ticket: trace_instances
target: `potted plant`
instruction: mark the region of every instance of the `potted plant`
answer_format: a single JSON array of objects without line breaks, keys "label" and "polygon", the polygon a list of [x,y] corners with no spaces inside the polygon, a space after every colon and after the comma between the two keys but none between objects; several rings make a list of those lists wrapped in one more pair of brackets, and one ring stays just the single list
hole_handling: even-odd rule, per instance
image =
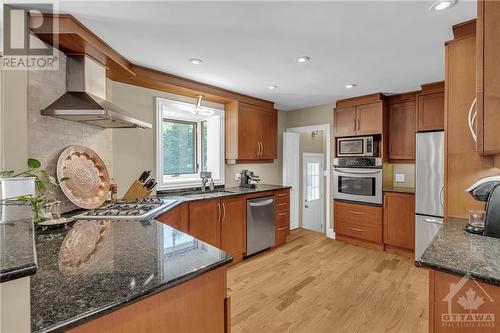
[{"label": "potted plant", "polygon": [[[7,200],[30,204],[34,215],[34,222],[38,223],[43,221],[50,217],[44,209],[47,205],[54,201],[55,191],[61,182],[67,181],[69,177],[62,177],[59,181],[54,177],[48,174],[46,170],[40,169],[42,164],[38,160],[30,158],[27,162],[28,170],[15,174],[14,171],[4,171],[0,172],[2,183],[6,183],[14,181],[18,179],[24,179],[31,183],[32,190],[29,185],[13,190],[4,191],[4,187],[8,187],[2,185],[2,197],[3,201]],[[21,194],[20,191],[29,191]]]}]

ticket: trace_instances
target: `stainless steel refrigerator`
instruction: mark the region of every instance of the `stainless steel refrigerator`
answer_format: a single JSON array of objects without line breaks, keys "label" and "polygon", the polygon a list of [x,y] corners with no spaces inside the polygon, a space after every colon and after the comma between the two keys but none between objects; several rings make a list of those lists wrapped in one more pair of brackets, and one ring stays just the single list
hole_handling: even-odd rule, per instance
[{"label": "stainless steel refrigerator", "polygon": [[415,226],[416,230],[415,251],[415,260],[418,261],[425,250],[442,225],[444,212],[444,132],[441,131],[437,132],[416,133],[416,215]]}]

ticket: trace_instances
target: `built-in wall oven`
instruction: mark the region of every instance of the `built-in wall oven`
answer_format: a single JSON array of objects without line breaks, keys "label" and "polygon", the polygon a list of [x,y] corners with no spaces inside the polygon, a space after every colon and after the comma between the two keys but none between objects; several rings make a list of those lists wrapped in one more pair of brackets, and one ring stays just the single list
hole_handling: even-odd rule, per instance
[{"label": "built-in wall oven", "polygon": [[378,204],[382,204],[382,183],[383,179],[382,174],[382,158],[364,157],[362,158],[338,158],[334,159],[334,169],[333,173],[334,189],[334,198],[365,203]]}]

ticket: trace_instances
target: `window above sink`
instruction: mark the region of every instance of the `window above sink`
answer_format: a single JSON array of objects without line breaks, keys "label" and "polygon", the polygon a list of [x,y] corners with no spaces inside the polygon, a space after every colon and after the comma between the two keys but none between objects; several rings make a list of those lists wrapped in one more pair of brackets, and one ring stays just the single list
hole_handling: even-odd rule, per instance
[{"label": "window above sink", "polygon": [[156,140],[156,155],[158,190],[176,189],[201,186],[200,172],[211,171],[215,185],[224,185],[224,110],[216,108],[203,106],[197,108],[196,104],[177,101],[160,98],[156,98],[156,117],[157,121]]}]

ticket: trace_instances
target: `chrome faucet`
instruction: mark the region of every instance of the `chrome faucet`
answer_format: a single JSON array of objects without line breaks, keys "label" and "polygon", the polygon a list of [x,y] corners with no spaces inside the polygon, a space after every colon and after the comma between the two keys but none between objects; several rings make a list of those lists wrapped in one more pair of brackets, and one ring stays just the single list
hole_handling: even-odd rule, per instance
[{"label": "chrome faucet", "polygon": [[206,185],[209,179],[211,180],[210,189],[212,189],[213,180],[212,179],[212,173],[210,172],[202,172],[200,173],[201,183],[201,192],[206,192]]}]

